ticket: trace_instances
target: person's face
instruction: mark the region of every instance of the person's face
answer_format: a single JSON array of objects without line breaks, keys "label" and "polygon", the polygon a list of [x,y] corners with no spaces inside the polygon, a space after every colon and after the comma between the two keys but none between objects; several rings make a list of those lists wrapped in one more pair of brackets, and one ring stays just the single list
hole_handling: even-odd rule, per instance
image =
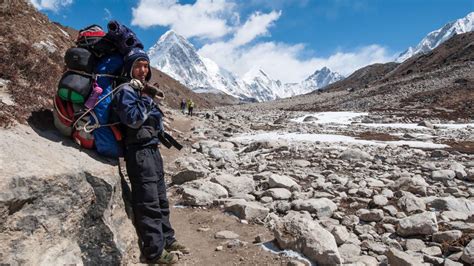
[{"label": "person's face", "polygon": [[145,60],[139,60],[135,62],[132,68],[132,77],[141,81],[144,82],[147,75],[149,71],[149,62]]}]

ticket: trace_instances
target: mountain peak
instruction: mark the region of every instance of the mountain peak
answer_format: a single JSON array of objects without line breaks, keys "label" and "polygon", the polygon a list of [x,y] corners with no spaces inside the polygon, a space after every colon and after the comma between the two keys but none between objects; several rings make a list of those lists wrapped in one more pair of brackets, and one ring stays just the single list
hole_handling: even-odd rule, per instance
[{"label": "mountain peak", "polygon": [[429,33],[426,37],[421,40],[419,44],[415,47],[410,47],[397,58],[395,62],[402,62],[411,57],[417,54],[426,53],[432,50],[456,34],[460,34],[472,31],[474,30],[474,12],[471,12],[464,17],[448,23],[442,27]]}]

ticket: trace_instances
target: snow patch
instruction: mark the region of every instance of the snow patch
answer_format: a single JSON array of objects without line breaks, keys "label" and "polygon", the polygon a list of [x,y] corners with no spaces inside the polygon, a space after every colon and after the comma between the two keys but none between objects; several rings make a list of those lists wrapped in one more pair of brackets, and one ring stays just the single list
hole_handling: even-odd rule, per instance
[{"label": "snow patch", "polygon": [[244,134],[230,139],[234,141],[252,141],[275,140],[285,140],[291,142],[304,142],[302,141],[311,142],[334,143],[354,144],[376,146],[384,147],[388,145],[407,146],[415,148],[436,149],[440,149],[449,147],[448,145],[429,142],[417,141],[386,141],[364,140],[359,139],[349,136],[333,134],[308,134],[290,133],[268,132],[270,133],[252,134]]},{"label": "snow patch", "polygon": [[262,249],[266,251],[274,254],[283,255],[287,257],[294,258],[298,260],[305,262],[305,266],[306,265],[316,266],[310,260],[303,255],[295,251],[291,250],[282,250],[277,247],[273,242],[274,241],[270,241],[261,244]]}]

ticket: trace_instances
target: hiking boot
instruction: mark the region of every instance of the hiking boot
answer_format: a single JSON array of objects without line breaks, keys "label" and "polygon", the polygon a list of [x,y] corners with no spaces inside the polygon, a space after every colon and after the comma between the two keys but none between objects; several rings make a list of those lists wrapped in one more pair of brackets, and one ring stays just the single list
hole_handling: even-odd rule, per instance
[{"label": "hiking boot", "polygon": [[148,264],[163,264],[167,265],[174,264],[178,262],[178,258],[177,255],[170,253],[165,250],[163,250],[162,254],[158,257],[152,260],[148,260],[140,261]]},{"label": "hiking boot", "polygon": [[177,241],[175,241],[170,245],[165,248],[165,249],[170,252],[173,251],[179,251],[183,253],[184,254],[188,254],[190,253],[190,249],[185,246],[181,244]]}]

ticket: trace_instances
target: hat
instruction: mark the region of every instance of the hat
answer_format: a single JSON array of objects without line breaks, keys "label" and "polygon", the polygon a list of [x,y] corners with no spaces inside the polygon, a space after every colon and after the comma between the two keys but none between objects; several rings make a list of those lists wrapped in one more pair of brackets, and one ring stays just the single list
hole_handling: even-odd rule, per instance
[{"label": "hat", "polygon": [[[134,48],[124,57],[124,61],[123,76],[129,79],[132,79],[132,68],[135,62],[139,60],[145,60],[148,62],[150,62],[149,58],[145,51],[139,48]],[[145,79],[148,82],[151,78],[151,70],[149,65],[149,71]]]}]

